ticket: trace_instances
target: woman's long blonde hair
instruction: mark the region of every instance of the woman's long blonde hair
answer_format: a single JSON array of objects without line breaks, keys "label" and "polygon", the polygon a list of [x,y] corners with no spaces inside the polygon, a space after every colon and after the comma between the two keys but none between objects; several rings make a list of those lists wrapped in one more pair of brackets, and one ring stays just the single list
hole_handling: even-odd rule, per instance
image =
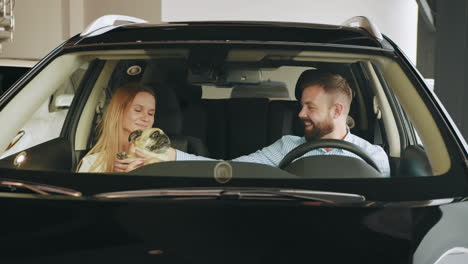
[{"label": "woman's long blonde hair", "polygon": [[[94,147],[84,156],[86,157],[98,153],[96,161],[94,162],[89,171],[92,172],[98,168],[102,168],[104,172],[113,172],[113,164],[118,152],[124,151],[123,147],[119,142],[119,140],[123,131],[122,126],[122,122],[124,114],[130,106],[131,103],[135,97],[139,92],[146,92],[152,95],[156,99],[156,95],[152,89],[139,83],[127,83],[118,88],[111,100],[102,118],[98,124],[98,140]],[[76,167],[79,168],[82,162]]]}]

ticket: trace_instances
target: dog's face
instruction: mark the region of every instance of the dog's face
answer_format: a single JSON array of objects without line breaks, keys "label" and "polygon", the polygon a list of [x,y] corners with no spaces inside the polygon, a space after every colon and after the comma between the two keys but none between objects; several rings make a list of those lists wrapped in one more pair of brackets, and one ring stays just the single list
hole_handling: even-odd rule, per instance
[{"label": "dog's face", "polygon": [[143,149],[150,152],[157,153],[164,153],[170,146],[170,139],[161,129],[157,128],[148,128],[146,129],[133,131],[129,136],[128,140],[134,144],[138,148]]}]

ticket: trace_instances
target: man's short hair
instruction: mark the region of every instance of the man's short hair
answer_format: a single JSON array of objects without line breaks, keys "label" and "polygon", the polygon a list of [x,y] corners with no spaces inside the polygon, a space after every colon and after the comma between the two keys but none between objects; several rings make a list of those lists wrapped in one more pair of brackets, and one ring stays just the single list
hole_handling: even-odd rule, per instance
[{"label": "man's short hair", "polygon": [[338,74],[326,71],[311,69],[303,72],[299,78],[296,85],[295,95],[298,100],[302,99],[301,98],[303,89],[310,86],[315,85],[322,86],[326,93],[337,93],[343,95],[347,101],[350,106],[352,99],[352,90],[345,78]]}]

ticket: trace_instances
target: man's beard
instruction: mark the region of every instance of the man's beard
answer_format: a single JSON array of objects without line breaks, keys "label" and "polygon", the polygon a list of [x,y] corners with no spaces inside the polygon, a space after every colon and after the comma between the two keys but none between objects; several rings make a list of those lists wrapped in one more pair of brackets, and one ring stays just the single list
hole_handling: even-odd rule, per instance
[{"label": "man's beard", "polygon": [[312,123],[313,129],[311,130],[304,129],[304,133],[305,138],[307,141],[311,141],[315,140],[320,139],[324,136],[330,133],[334,130],[334,125],[332,121],[333,120],[327,119],[325,121],[319,122],[315,122],[311,121]]}]

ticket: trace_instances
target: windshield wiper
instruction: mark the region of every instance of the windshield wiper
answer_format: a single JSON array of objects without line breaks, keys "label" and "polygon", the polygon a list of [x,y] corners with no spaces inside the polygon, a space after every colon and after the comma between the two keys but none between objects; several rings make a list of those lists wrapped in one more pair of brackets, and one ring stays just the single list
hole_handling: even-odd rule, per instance
[{"label": "windshield wiper", "polygon": [[0,179],[0,186],[5,186],[9,188],[14,191],[19,188],[29,190],[38,194],[44,195],[59,194],[78,197],[82,196],[81,192],[66,188],[50,185],[39,183],[21,181],[17,180],[5,179]]},{"label": "windshield wiper", "polygon": [[291,189],[259,189],[261,190],[256,190],[234,191],[236,190],[229,191],[225,191],[222,195],[231,195],[238,196],[241,200],[243,196],[244,197],[260,197],[262,196],[266,198],[269,197],[282,197],[317,201],[334,204],[335,203],[362,203],[366,201],[365,197],[361,195],[348,193],[331,192],[317,191],[313,190]]},{"label": "windshield wiper", "polygon": [[308,190],[296,189],[259,188],[176,188],[174,189],[155,189],[128,191],[113,192],[97,194],[95,197],[106,198],[146,198],[153,197],[180,199],[206,199],[210,198],[215,199],[247,199],[274,200],[283,199],[306,200],[323,202],[329,204],[356,204],[361,204],[366,201],[365,197],[361,195],[348,193],[329,192]]}]

